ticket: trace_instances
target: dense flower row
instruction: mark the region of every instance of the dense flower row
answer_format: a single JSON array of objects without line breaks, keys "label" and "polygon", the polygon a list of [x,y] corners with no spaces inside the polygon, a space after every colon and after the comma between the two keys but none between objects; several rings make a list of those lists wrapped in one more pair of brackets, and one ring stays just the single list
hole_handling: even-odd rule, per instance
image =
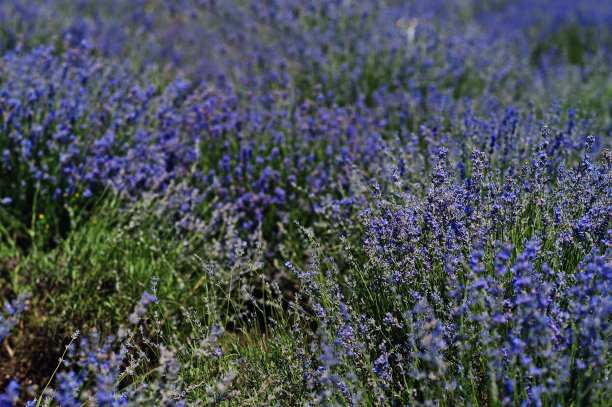
[{"label": "dense flower row", "polygon": [[[1,105],[3,130],[1,171],[3,190],[1,201],[4,207],[20,209],[11,213],[27,222],[36,209],[48,210],[51,216],[65,215],[64,203],[77,194],[88,200],[108,189],[134,198],[147,191],[164,194],[170,184],[187,181],[178,199],[185,201],[177,209],[177,218],[201,208],[203,200],[235,205],[243,229],[252,229],[254,224],[261,224],[274,205],[276,221],[288,222],[284,208],[296,205],[308,214],[319,203],[311,197],[349,195],[350,166],[356,165],[368,175],[376,175],[385,167],[389,153],[400,157],[400,175],[412,174],[417,179],[434,165],[435,150],[444,145],[461,166],[467,166],[472,148],[489,152],[502,167],[528,156],[539,122],[532,108],[518,100],[519,107],[501,106],[494,89],[474,101],[452,97],[457,87],[438,92],[428,74],[403,89],[377,89],[370,104],[363,94],[352,105],[340,106],[334,96],[318,85],[298,103],[284,91],[274,91],[257,100],[248,99],[231,85],[190,82],[179,77],[162,88],[144,83],[125,67],[93,56],[89,46],[85,44],[57,55],[53,48],[37,48],[29,52],[8,52],[4,57]],[[568,109],[555,100],[544,117],[555,136],[548,148],[558,162],[579,158],[587,134],[601,134],[601,124],[580,109]],[[447,72],[457,72],[457,67],[451,63]],[[501,79],[487,78],[486,83],[498,83]],[[599,148],[602,140],[596,138],[594,147]],[[429,83],[426,95],[421,89]]]}]

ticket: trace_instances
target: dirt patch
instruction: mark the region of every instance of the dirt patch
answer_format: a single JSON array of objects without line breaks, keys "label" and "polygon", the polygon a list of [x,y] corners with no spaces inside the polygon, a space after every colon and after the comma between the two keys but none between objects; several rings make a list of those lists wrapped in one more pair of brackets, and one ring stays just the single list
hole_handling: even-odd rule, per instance
[{"label": "dirt patch", "polygon": [[20,385],[22,390],[26,390],[32,385],[34,391],[42,389],[47,382],[51,373],[55,370],[58,360],[61,355],[60,350],[56,341],[50,338],[34,334],[25,334],[22,336],[17,336],[13,334],[6,337],[0,347],[0,394],[12,379],[16,380]]},{"label": "dirt patch", "polygon": [[[42,388],[57,365],[60,354],[60,345],[56,340],[31,329],[31,323],[25,324],[25,320],[33,311],[29,309],[19,323],[12,331],[0,344],[0,392],[1,394],[11,380],[16,380],[20,385],[21,389],[25,391],[31,386],[36,390],[38,386]],[[0,263],[0,282],[6,282],[0,285],[0,297],[7,299],[16,297],[7,282],[11,280],[11,276],[21,260],[17,257],[3,259]]]}]

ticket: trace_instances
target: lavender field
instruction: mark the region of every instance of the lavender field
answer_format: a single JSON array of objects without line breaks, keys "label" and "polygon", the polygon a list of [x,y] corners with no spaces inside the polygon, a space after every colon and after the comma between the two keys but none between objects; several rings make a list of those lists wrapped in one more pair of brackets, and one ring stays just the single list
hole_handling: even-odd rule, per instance
[{"label": "lavender field", "polygon": [[0,406],[612,406],[612,119],[612,1],[595,0],[0,0],[0,304]]}]

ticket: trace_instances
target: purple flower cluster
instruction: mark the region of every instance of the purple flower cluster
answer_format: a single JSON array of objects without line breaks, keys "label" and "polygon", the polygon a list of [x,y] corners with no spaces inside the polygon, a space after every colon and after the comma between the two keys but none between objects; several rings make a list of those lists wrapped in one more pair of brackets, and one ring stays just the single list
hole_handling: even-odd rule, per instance
[{"label": "purple flower cluster", "polygon": [[146,312],[149,305],[153,302],[158,302],[157,298],[153,295],[146,291],[143,294],[141,299],[135,307],[133,313],[129,317],[129,321],[133,324],[138,323],[138,319],[143,316]]},{"label": "purple flower cluster", "polygon": [[[300,280],[320,326],[320,345],[313,352],[321,355],[317,361],[309,358],[303,366],[313,372],[304,374],[325,401],[345,397],[346,389],[335,386],[342,380],[363,384],[364,378],[370,378],[363,389],[377,403],[393,404],[400,401],[426,405],[434,400],[443,404],[465,404],[471,391],[511,406],[519,399],[536,406],[560,400],[584,400],[586,403],[600,403],[610,395],[609,364],[606,362],[612,349],[607,338],[612,330],[612,167],[608,158],[593,163],[588,154],[574,166],[555,168],[546,151],[550,129],[542,128],[542,140],[519,169],[510,167],[503,172],[491,167],[491,156],[474,150],[471,158],[471,177],[462,179],[461,173],[452,169],[447,150],[441,149],[431,173],[429,188],[413,189],[396,181],[390,193],[382,193],[379,185],[375,186],[371,206],[361,212],[365,234],[360,248],[360,261],[347,245],[347,270],[341,276],[324,268],[337,268],[327,260],[312,263],[307,272],[288,266]],[[315,378],[314,372],[324,368],[326,376],[337,378],[331,382]],[[362,382],[355,381],[353,369],[361,370]],[[321,357],[332,354],[333,364]],[[350,280],[339,287],[339,277]]]},{"label": "purple flower cluster", "polygon": [[27,308],[31,297],[30,293],[26,292],[21,294],[11,302],[4,302],[3,312],[0,313],[0,343],[9,334],[11,329],[18,323],[22,315]]},{"label": "purple flower cluster", "polygon": [[15,404],[18,399],[19,395],[19,384],[14,380],[12,380],[7,387],[4,394],[0,394],[0,407],[11,407]]}]

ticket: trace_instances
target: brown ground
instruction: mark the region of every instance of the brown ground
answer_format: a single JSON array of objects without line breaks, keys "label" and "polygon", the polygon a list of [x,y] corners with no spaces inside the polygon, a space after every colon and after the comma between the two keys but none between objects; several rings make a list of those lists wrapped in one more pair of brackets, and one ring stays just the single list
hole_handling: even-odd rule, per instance
[{"label": "brown ground", "polygon": [[32,333],[20,332],[15,328],[13,333],[5,338],[0,348],[0,394],[12,378],[20,384],[22,391],[33,385],[34,390],[44,386],[48,380],[50,373],[54,371],[58,364],[58,360],[61,355],[57,346],[57,342],[49,338]]},{"label": "brown ground", "polygon": [[[17,380],[23,391],[32,386],[44,386],[49,378],[49,374],[55,370],[60,356],[59,342],[40,333],[24,327],[24,320],[22,319],[19,325],[13,328],[10,334],[0,343],[0,395],[11,379]],[[0,259],[0,297],[12,298],[14,293],[6,292],[6,288],[11,284],[3,284],[10,280],[12,272],[19,262],[19,258]],[[33,311],[28,309],[28,313]]]}]

